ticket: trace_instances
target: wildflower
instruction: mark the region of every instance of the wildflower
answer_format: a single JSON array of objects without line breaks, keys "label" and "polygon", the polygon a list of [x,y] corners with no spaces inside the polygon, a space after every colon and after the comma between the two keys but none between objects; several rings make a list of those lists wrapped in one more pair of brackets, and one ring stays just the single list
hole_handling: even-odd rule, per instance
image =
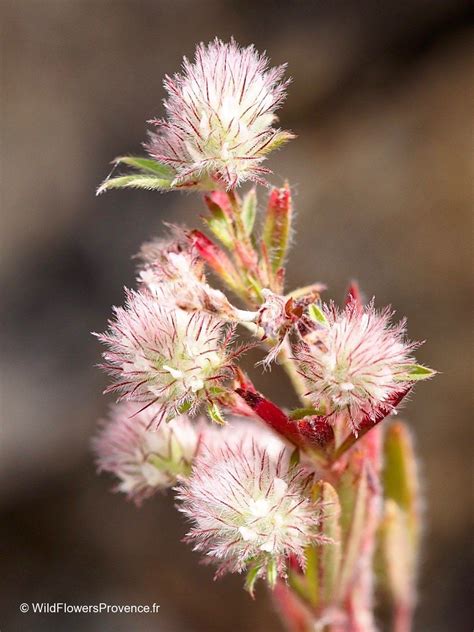
[{"label": "wildflower", "polygon": [[136,414],[135,406],[128,402],[122,402],[112,407],[107,421],[103,423],[100,433],[93,441],[93,447],[96,454],[99,471],[111,472],[118,480],[115,490],[124,493],[138,504],[158,491],[172,487],[180,477],[185,477],[190,474],[192,462],[198,448],[198,433],[187,416],[182,415],[165,424],[161,424],[156,431],[150,429],[157,412],[151,407]]},{"label": "wildflower", "polygon": [[151,121],[158,129],[158,133],[153,133],[147,147],[149,154],[160,163],[172,167],[175,173],[172,186],[191,186],[201,183],[208,184],[207,188],[214,189],[219,182],[229,190],[245,180],[261,181],[261,175],[269,171],[259,165],[270,151],[292,138],[292,134],[272,127],[276,120],[275,111],[282,103],[288,82],[282,81],[285,65],[269,69],[267,57],[258,54],[254,47],[241,48],[234,42],[224,43],[217,38],[207,45],[201,44],[197,47],[194,64],[184,57],[183,73],[165,77],[164,86],[169,96],[164,102],[168,118]]},{"label": "wildflower", "polygon": [[184,411],[194,412],[202,401],[212,401],[214,391],[230,376],[233,361],[237,352],[231,353],[228,348],[234,329],[225,326],[222,321],[207,314],[186,312],[180,309],[170,309],[162,305],[149,293],[127,291],[126,307],[115,308],[115,318],[109,322],[109,331],[97,337],[109,347],[103,355],[105,360],[104,367],[115,380],[106,392],[117,391],[121,399],[156,404],[159,412],[155,415],[158,422],[164,417],[177,414]]},{"label": "wildflower", "polygon": [[194,523],[186,539],[194,545],[194,549],[203,553],[218,566],[216,577],[228,572],[247,572],[247,588],[252,592],[254,582],[259,577],[265,578],[270,586],[274,587],[277,577],[286,577],[288,556],[294,556],[303,568],[305,563],[304,550],[308,545],[322,540],[318,530],[320,511],[310,498],[311,478],[300,467],[290,465],[291,451],[284,446],[276,456],[256,439],[245,439],[236,443],[231,440],[225,440],[219,450],[211,450],[212,458],[205,453],[196,459],[191,478],[178,488],[178,499],[182,501],[180,510]]},{"label": "wildflower", "polygon": [[297,347],[294,359],[310,390],[307,395],[318,409],[325,408],[329,416],[343,410],[347,412],[352,429],[356,432],[362,420],[369,418],[375,421],[380,408],[390,406],[391,402],[400,400],[399,395],[407,389],[413,381],[431,376],[434,372],[419,365],[415,365],[410,354],[419,344],[405,341],[405,320],[393,326],[389,322],[393,314],[387,309],[377,313],[372,302],[364,308],[352,301],[340,312],[334,305],[317,308],[316,320],[320,326],[305,337],[305,341]]}]

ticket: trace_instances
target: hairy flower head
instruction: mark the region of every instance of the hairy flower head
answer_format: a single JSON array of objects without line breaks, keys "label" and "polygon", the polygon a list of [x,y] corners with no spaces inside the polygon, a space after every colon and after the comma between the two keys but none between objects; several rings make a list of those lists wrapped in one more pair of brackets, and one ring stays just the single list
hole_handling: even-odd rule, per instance
[{"label": "hairy flower head", "polygon": [[233,309],[224,293],[211,287],[207,282],[204,270],[204,262],[195,251],[193,244],[186,237],[183,232],[179,233],[175,231],[175,238],[156,239],[143,245],[138,256],[142,261],[138,271],[138,280],[139,286],[154,295],[161,305],[165,305],[171,308],[179,308],[190,311],[201,311],[217,315],[226,320],[233,320]]},{"label": "hairy flower head", "polygon": [[96,455],[99,471],[105,471],[113,474],[118,480],[115,490],[126,494],[138,504],[158,491],[167,489],[175,485],[178,479],[189,476],[193,459],[197,451],[199,442],[199,433],[186,415],[182,415],[167,423],[163,423],[155,430],[151,429],[154,419],[159,412],[150,407],[138,413],[131,402],[121,402],[112,407],[108,418],[102,425],[99,433],[93,440],[93,448]]},{"label": "hairy flower head", "polygon": [[164,83],[168,96],[164,103],[168,118],[151,121],[158,127],[158,132],[151,135],[147,148],[150,155],[159,162],[172,167],[175,171],[174,185],[191,186],[203,181],[209,183],[212,189],[218,181],[229,189],[248,179],[259,181],[262,174],[269,171],[260,166],[267,153],[291,138],[292,134],[271,127],[276,120],[275,111],[284,99],[287,82],[282,81],[285,65],[269,69],[267,57],[258,54],[254,47],[241,48],[234,42],[224,43],[217,38],[207,45],[201,44],[196,49],[194,64],[184,57],[182,74],[166,77]]},{"label": "hairy flower head", "polygon": [[181,502],[180,509],[193,523],[186,539],[194,545],[194,549],[205,554],[208,561],[218,564],[217,576],[230,572],[248,572],[247,587],[252,590],[255,579],[262,576],[273,586],[278,576],[285,577],[289,555],[295,556],[304,567],[304,548],[322,539],[319,533],[320,508],[311,501],[309,492],[312,479],[300,467],[290,465],[291,451],[283,445],[277,453],[272,449],[267,449],[259,439],[244,436],[237,442],[231,436],[218,447],[212,447],[196,459],[191,478],[178,488],[178,498]]},{"label": "hairy flower head", "polygon": [[207,314],[195,312],[191,313],[161,305],[150,293],[127,291],[126,307],[114,308],[115,318],[109,322],[109,330],[97,337],[109,347],[103,355],[105,362],[103,366],[113,376],[114,382],[106,391],[118,391],[121,399],[156,404],[160,413],[156,417],[158,423],[163,417],[175,415],[184,410],[193,413],[201,402],[212,400],[213,390],[229,377],[233,355],[228,348],[233,331],[221,321]]},{"label": "hairy flower head", "polygon": [[363,419],[375,419],[379,406],[387,406],[415,380],[433,375],[430,370],[414,364],[410,354],[419,344],[405,341],[405,321],[391,326],[390,321],[392,314],[389,308],[377,313],[372,302],[364,308],[355,302],[350,302],[341,312],[332,304],[318,310],[319,325],[296,350],[294,359],[309,388],[308,396],[316,407],[325,409],[328,415],[343,411],[347,412],[351,428],[356,431]]}]

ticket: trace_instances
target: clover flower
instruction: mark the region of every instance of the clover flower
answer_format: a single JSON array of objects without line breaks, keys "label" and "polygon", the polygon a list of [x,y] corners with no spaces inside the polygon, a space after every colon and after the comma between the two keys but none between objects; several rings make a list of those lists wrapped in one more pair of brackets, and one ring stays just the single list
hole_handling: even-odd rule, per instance
[{"label": "clover flower", "polygon": [[223,292],[211,287],[207,282],[204,272],[204,262],[195,251],[193,244],[178,227],[174,227],[175,238],[165,239],[157,239],[143,244],[138,255],[142,262],[138,271],[138,283],[141,289],[146,289],[154,295],[161,305],[165,305],[172,309],[177,307],[189,311],[202,311],[216,315],[226,320],[236,320],[235,311]]},{"label": "clover flower", "polygon": [[149,293],[127,291],[126,307],[114,308],[115,318],[109,322],[109,329],[106,333],[98,335],[99,339],[109,347],[103,355],[105,362],[103,366],[115,380],[106,392],[117,391],[120,399],[157,404],[156,418],[158,423],[166,416],[175,415],[185,410],[193,413],[202,401],[212,401],[213,393],[230,375],[233,360],[238,352],[230,352],[228,348],[234,329],[225,326],[222,321],[207,314],[186,312],[180,309],[170,309],[162,305]]},{"label": "clover flower", "polygon": [[228,572],[247,572],[247,587],[252,593],[254,581],[259,577],[265,578],[272,587],[278,577],[285,577],[289,555],[293,556],[304,567],[304,551],[307,546],[325,540],[319,535],[320,507],[310,499],[311,477],[301,468],[290,465],[291,451],[284,446],[277,454],[263,446],[258,439],[246,439],[236,442],[230,438],[217,449],[211,448],[211,455],[205,451],[196,459],[190,479],[178,488],[179,509],[190,519],[193,525],[186,538],[199,551],[207,555],[207,560],[218,565],[216,577]]},{"label": "clover flower", "polygon": [[177,417],[168,423],[162,423],[156,431],[151,429],[155,417],[158,412],[151,407],[136,414],[135,407],[129,402],[122,402],[111,407],[108,419],[103,422],[99,433],[92,441],[99,471],[105,471],[113,474],[119,480],[114,491],[123,492],[138,505],[145,499],[160,491],[174,486],[179,478],[189,476],[193,459],[197,451],[199,443],[199,433],[186,415]]},{"label": "clover flower", "polygon": [[405,341],[405,321],[391,326],[390,321],[393,314],[388,308],[380,312],[376,311],[372,302],[364,308],[352,301],[340,312],[333,304],[317,309],[319,327],[308,335],[295,351],[295,361],[309,388],[308,396],[317,408],[324,408],[328,416],[343,411],[347,412],[352,429],[356,431],[363,419],[375,419],[380,406],[388,406],[415,381],[433,375],[432,371],[419,365],[415,365],[410,354],[419,344]]},{"label": "clover flower", "polygon": [[160,163],[172,167],[175,173],[173,186],[191,186],[205,182],[211,190],[220,182],[229,190],[245,180],[261,181],[261,174],[269,172],[260,165],[270,151],[292,138],[292,134],[272,127],[276,120],[275,111],[282,103],[288,82],[282,81],[285,65],[269,69],[267,57],[258,54],[254,47],[241,48],[234,42],[224,43],[217,38],[207,45],[201,44],[196,49],[194,64],[184,57],[182,74],[166,77],[163,83],[169,97],[163,102],[167,112],[167,119],[152,120],[159,130],[153,133],[147,147],[149,154]]}]

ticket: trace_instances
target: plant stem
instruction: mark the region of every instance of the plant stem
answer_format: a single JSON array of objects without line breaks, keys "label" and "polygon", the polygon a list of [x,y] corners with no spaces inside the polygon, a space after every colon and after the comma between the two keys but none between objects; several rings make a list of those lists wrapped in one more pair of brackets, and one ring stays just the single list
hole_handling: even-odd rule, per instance
[{"label": "plant stem", "polygon": [[311,406],[311,403],[305,395],[307,391],[307,387],[302,376],[298,372],[295,364],[291,357],[291,349],[289,341],[286,339],[283,343],[278,356],[278,361],[287,374],[303,406]]}]

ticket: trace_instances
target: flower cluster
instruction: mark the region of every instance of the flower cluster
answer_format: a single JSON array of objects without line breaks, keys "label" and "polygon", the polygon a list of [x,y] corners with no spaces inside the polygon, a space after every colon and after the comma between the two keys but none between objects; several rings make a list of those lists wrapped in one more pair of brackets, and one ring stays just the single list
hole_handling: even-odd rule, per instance
[{"label": "flower cluster", "polygon": [[232,188],[247,179],[260,180],[262,174],[269,171],[259,166],[269,152],[292,137],[291,133],[272,128],[276,119],[275,112],[284,98],[287,82],[282,81],[284,66],[268,69],[268,60],[256,52],[253,46],[242,49],[233,41],[226,43],[216,39],[206,47],[203,43],[197,47],[194,64],[184,58],[183,73],[166,78],[164,84],[169,97],[164,102],[168,118],[153,121],[158,128],[158,133],[152,134],[147,149],[151,156],[161,163],[172,167],[175,171],[175,184],[188,186],[207,179],[212,190],[220,182],[227,188]]},{"label": "flower cluster", "polygon": [[158,491],[169,488],[176,484],[179,477],[185,477],[190,474],[192,462],[197,452],[199,441],[199,434],[187,416],[180,416],[167,423],[161,424],[157,430],[150,429],[158,412],[151,407],[136,414],[134,407],[130,402],[122,402],[112,407],[108,419],[103,422],[99,434],[93,439],[93,449],[96,454],[99,471],[105,471],[113,474],[118,480],[115,490],[124,493],[138,504]]},{"label": "flower cluster", "polygon": [[353,300],[340,312],[334,305],[324,306],[320,312],[320,326],[299,345],[295,353],[295,362],[309,389],[308,396],[317,408],[326,409],[328,416],[341,411],[347,412],[351,427],[356,431],[362,420],[368,417],[374,419],[380,406],[396,400],[396,396],[405,390],[412,380],[408,369],[414,366],[410,353],[419,345],[405,341],[405,321],[394,325],[390,324],[391,313],[389,308],[377,313],[372,303],[363,308]]},{"label": "flower cluster", "polygon": [[126,306],[115,308],[115,319],[110,321],[108,332],[98,335],[99,339],[107,345],[108,349],[103,355],[105,362],[103,366],[113,376],[114,382],[106,391],[117,391],[122,399],[157,405],[155,417],[158,423],[169,415],[173,416],[184,410],[195,411],[200,402],[212,399],[212,389],[216,388],[229,377],[233,357],[228,348],[233,332],[232,328],[226,327],[222,321],[207,314],[186,312],[178,308],[172,309],[162,305],[150,294],[128,291]]},{"label": "flower cluster", "polygon": [[[414,363],[411,353],[419,345],[405,340],[405,323],[391,324],[391,310],[376,311],[373,302],[364,307],[357,287],[353,283],[344,309],[321,304],[319,292],[326,287],[317,283],[285,293],[286,262],[292,234],[293,206],[289,184],[271,190],[262,221],[257,221],[258,206],[255,188],[240,197],[235,187],[246,180],[262,182],[266,154],[293,136],[274,127],[277,109],[285,97],[284,66],[269,69],[268,60],[251,46],[244,48],[217,40],[197,47],[194,63],[184,59],[182,74],[165,78],[167,118],[153,121],[157,128],[146,145],[149,157],[126,156],[115,160],[139,172],[106,179],[98,191],[128,187],[162,190],[186,187],[207,191],[205,225],[211,236],[199,230],[172,227],[168,237],[143,244],[139,254],[138,291],[127,291],[125,305],[115,309],[107,332],[97,335],[106,347],[103,366],[113,378],[107,392],[116,392],[118,400],[93,442],[99,469],[115,475],[117,489],[139,504],[159,490],[175,489],[179,508],[192,524],[186,538],[208,563],[217,565],[216,577],[229,572],[246,573],[246,588],[252,595],[256,579],[263,578],[274,591],[288,628],[310,630],[334,625],[341,630],[375,630],[373,611],[373,558],[379,534],[397,608],[411,604],[419,524],[416,475],[409,439],[399,427],[382,435],[375,426],[396,408],[415,381],[431,377],[435,372]],[[235,360],[245,347],[235,348],[232,340],[238,325],[246,330],[265,355],[263,364],[281,363],[300,399],[300,407],[288,412],[259,392]],[[204,405],[213,424],[189,418]],[[221,290],[210,286],[206,273],[217,276]],[[383,448],[387,475],[381,473]],[[226,296],[229,291],[238,303],[234,306]]]}]

